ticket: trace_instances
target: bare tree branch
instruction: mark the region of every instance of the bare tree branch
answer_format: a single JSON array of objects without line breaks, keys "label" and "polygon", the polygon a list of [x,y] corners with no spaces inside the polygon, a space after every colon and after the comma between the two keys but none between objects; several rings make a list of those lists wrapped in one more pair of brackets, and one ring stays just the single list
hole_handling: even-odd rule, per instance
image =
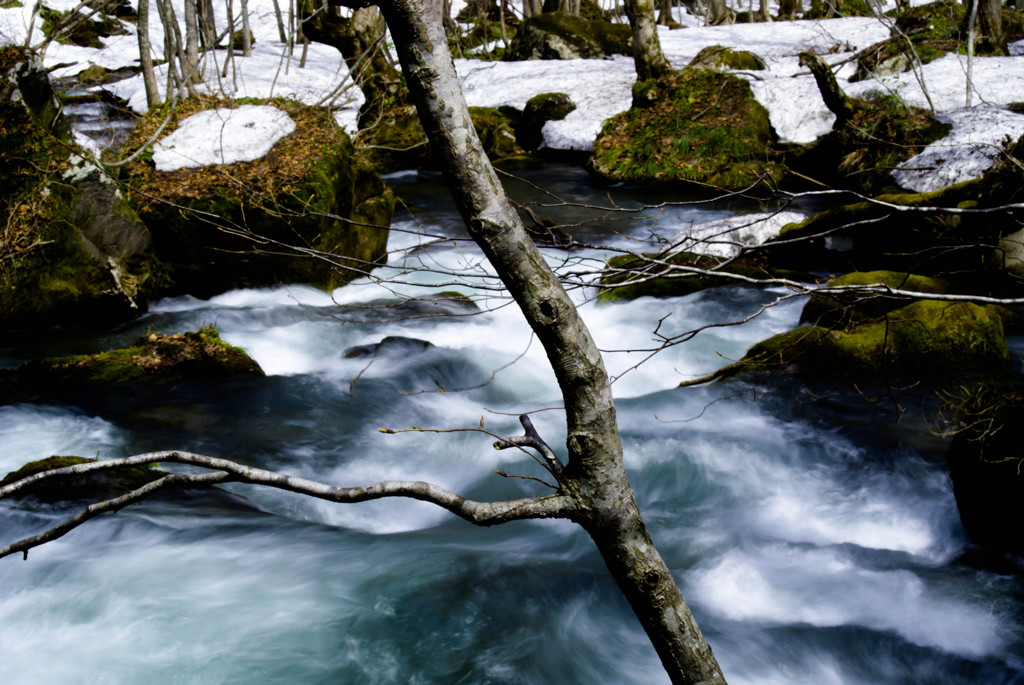
[{"label": "bare tree branch", "polygon": [[203,485],[226,482],[240,482],[267,486],[338,503],[354,503],[390,497],[405,497],[435,504],[476,525],[489,526],[516,520],[536,518],[569,518],[576,512],[577,506],[573,498],[560,494],[498,502],[481,502],[470,500],[439,486],[421,481],[382,481],[364,486],[337,487],[306,479],[244,465],[228,460],[179,451],[164,451],[137,455],[129,457],[84,463],[37,473],[0,488],[0,500],[33,485],[50,479],[106,470],[164,462],[177,463],[217,470],[207,474],[173,474],[152,482],[125,495],[91,505],[78,514],[39,534],[0,548],[0,558],[20,551],[26,554],[29,549],[60,537],[92,518],[107,511],[117,510],[170,486]]}]

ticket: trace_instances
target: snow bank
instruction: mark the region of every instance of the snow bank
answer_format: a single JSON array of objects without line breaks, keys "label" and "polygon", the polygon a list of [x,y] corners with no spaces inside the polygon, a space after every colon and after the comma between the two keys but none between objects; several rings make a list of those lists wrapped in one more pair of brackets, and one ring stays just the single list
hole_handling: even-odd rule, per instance
[{"label": "snow bank", "polygon": [[922,153],[902,163],[892,175],[901,187],[917,192],[929,192],[981,176],[992,164],[1002,149],[1007,136],[1015,140],[1024,134],[1024,116],[994,107],[979,107],[972,109],[964,109],[936,116],[941,121],[952,124],[953,128],[946,138],[928,145]]},{"label": "snow bank", "polygon": [[[757,53],[767,64],[767,70],[740,74],[750,81],[755,97],[768,109],[771,122],[782,142],[809,143],[831,130],[835,118],[824,106],[811,75],[798,65],[798,52],[814,50],[837,68],[837,79],[850,95],[859,97],[875,92],[893,92],[918,107],[928,107],[928,99],[913,73],[849,84],[855,52],[890,36],[882,20],[864,17],[700,28],[700,20],[686,13],[678,17],[688,28],[673,31],[659,26],[659,37],[668,60],[678,69],[686,65],[703,47],[716,44]],[[523,107],[530,97],[545,92],[566,92],[578,107],[564,121],[548,123],[543,130],[545,146],[556,149],[589,150],[605,119],[629,108],[635,74],[631,58],[617,56],[609,59],[547,62],[485,62],[477,60],[455,60],[469,105]],[[978,118],[975,137],[952,137],[921,153],[934,155],[923,162],[905,165],[898,178],[914,187],[929,187],[982,172],[991,156],[979,153],[979,145],[998,143],[1004,135],[1019,135],[1015,116],[994,115],[992,107],[1020,99],[1024,87],[1024,43],[1011,46],[1012,57],[977,57],[973,65],[974,102],[985,106],[966,111],[966,57],[953,54],[924,66],[922,73],[932,104],[962,131],[968,120]],[[306,47],[305,65],[300,68],[301,46],[289,57],[278,38],[272,0],[249,0],[251,22],[256,41],[252,57],[235,56],[225,70],[225,50],[205,62],[203,92],[234,98],[284,96],[309,104],[326,103],[338,109],[337,120],[351,131],[363,95],[353,86],[339,54],[332,48],[314,43]],[[136,65],[138,51],[134,25],[124,22],[130,35],[111,37],[103,50],[50,44],[44,60],[57,76],[71,75],[93,64],[110,69]],[[26,2],[24,7],[0,10],[0,37],[15,43],[25,42],[34,3]],[[141,113],[147,108],[140,76],[106,87]],[[162,55],[163,32],[156,12],[151,12],[150,31],[155,56]],[[72,0],[46,0],[49,6],[65,10],[77,3]],[[953,169],[937,166],[936,149],[943,160],[955,160]],[[217,25],[227,25],[223,6],[217,2]],[[157,81],[163,86],[167,78],[163,68],[157,68]],[[913,176],[913,165],[936,167]],[[179,18],[183,16],[182,0],[172,0]],[[34,44],[43,38],[37,21],[33,33]],[[976,136],[983,131],[991,135],[983,140]],[[934,181],[921,180],[931,174]]]},{"label": "snow bank", "polygon": [[202,111],[185,119],[176,130],[154,146],[153,160],[158,171],[172,171],[183,168],[192,168],[215,164],[227,164],[258,159],[265,155],[277,141],[296,130],[295,122],[284,112],[272,106],[244,105],[236,109],[219,109]]}]

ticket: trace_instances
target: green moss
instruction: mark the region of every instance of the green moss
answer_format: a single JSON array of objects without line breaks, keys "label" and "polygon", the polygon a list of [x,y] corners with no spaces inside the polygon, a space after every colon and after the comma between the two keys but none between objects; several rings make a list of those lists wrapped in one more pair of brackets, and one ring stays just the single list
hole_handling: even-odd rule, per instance
[{"label": "green moss", "polygon": [[[14,497],[30,497],[46,502],[55,502],[85,499],[92,500],[105,500],[123,495],[170,474],[147,466],[135,466],[94,472],[87,474],[52,478],[20,490]],[[38,473],[93,462],[97,460],[73,456],[54,456],[27,463],[16,471],[7,474],[0,483],[2,487]]]},{"label": "green moss", "polygon": [[790,168],[827,186],[852,189],[868,195],[901,192],[890,174],[900,164],[918,153],[927,145],[946,136],[952,126],[935,120],[927,111],[907,106],[896,96],[885,95],[871,99],[852,99],[853,113],[847,122],[809,147],[795,150],[788,155],[787,163]]},{"label": "green moss", "polygon": [[739,51],[716,45],[703,48],[691,61],[687,67],[694,68],[709,68],[723,70],[734,70],[753,71],[764,70],[766,66],[763,60],[753,53],[746,51]]},{"label": "green moss", "polygon": [[628,24],[614,23],[601,19],[588,19],[581,15],[575,15],[563,12],[549,12],[533,16],[526,22],[540,29],[566,38],[579,37],[598,46],[602,54],[630,54],[632,34]]},{"label": "green moss", "polygon": [[128,31],[115,19],[100,12],[87,19],[80,13],[70,12],[60,12],[41,5],[38,12],[43,21],[41,28],[44,35],[60,43],[92,48],[104,48],[101,38],[116,35],[127,35]]},{"label": "green moss", "polygon": [[[129,184],[140,192],[132,196],[140,215],[153,230],[160,257],[171,265],[172,291],[208,295],[233,287],[259,286],[277,282],[306,282],[330,289],[362,274],[384,257],[393,196],[385,189],[375,170],[361,163],[348,136],[338,129],[328,109],[311,107],[284,99],[231,102],[194,97],[179,104],[165,133],[170,133],[186,117],[203,109],[240,104],[266,104],[285,110],[296,124],[296,131],[278,142],[266,157],[253,161],[160,173],[140,159],[129,170]],[[129,146],[142,144],[167,114],[165,106],[152,109],[132,135]],[[327,253],[339,265],[281,247]],[[372,213],[356,209],[368,201],[373,207]]]},{"label": "green moss", "polygon": [[193,332],[165,335],[151,333],[132,346],[97,354],[45,359],[27,363],[15,371],[7,371],[0,379],[0,386],[13,395],[29,390],[38,394],[91,388],[106,391],[134,386],[163,386],[204,379],[255,376],[263,376],[262,370],[242,349],[227,344],[212,326]]},{"label": "green moss", "polygon": [[745,188],[764,175],[779,177],[783,167],[773,148],[774,139],[766,110],[753,97],[748,83],[738,77],[713,71],[688,69],[663,81],[638,83],[634,88],[634,107],[608,120],[596,140],[590,164],[597,174],[616,181],[668,183],[686,182],[727,189]]},{"label": "green moss", "polygon": [[[360,132],[356,140],[361,155],[367,165],[383,173],[410,168],[436,168],[436,162],[414,107],[403,106],[387,111],[378,125]],[[495,160],[522,154],[523,150],[517,144],[512,120],[498,109],[481,107],[470,107],[469,112],[478,135],[490,159]]]},{"label": "green moss", "polygon": [[773,337],[750,348],[745,357],[755,367],[796,367],[805,372],[851,374],[855,376],[910,376],[926,372],[961,372],[967,368],[1004,368],[1008,355],[1002,320],[997,309],[963,302],[953,303],[934,300],[922,300],[893,311],[878,320],[861,324],[844,331],[818,326],[805,326]]},{"label": "green moss", "polygon": [[[903,306],[906,300],[877,294],[866,294],[855,291],[846,294],[813,294],[805,306],[800,319],[829,327],[845,327],[871,319],[875,319]],[[934,294],[942,294],[950,291],[950,284],[943,280],[909,273],[879,270],[868,272],[854,272],[831,279],[827,285],[833,287],[883,285],[900,290]]]},{"label": "green moss", "polygon": [[804,14],[803,19],[822,19],[836,17],[844,17],[861,16],[872,17],[876,16],[876,11],[870,0],[834,0],[831,5],[821,0],[812,0],[811,8]]},{"label": "green moss", "polygon": [[[599,281],[603,289],[599,296],[599,302],[628,301],[643,297],[667,298],[684,296],[708,288],[740,284],[737,280],[726,275],[719,276],[688,273],[681,269],[669,274],[670,265],[703,269],[714,269],[719,263],[712,258],[684,252],[675,254],[667,258],[663,255],[650,254],[639,258],[628,255],[613,256],[608,263],[608,268]],[[788,270],[770,268],[755,258],[733,261],[719,271],[723,274],[736,275],[755,280],[782,278],[800,281],[810,281],[809,274]],[[750,287],[749,281],[741,284]]]}]

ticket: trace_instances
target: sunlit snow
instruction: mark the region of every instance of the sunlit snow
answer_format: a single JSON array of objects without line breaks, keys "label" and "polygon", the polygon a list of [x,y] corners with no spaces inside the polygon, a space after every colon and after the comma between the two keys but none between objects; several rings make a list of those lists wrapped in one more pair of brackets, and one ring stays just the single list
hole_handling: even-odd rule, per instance
[{"label": "sunlit snow", "polygon": [[295,130],[295,124],[285,112],[271,106],[244,105],[235,109],[221,108],[199,112],[185,119],[175,131],[154,145],[153,160],[158,171],[167,171],[216,164],[229,164],[242,161],[251,161],[263,157],[277,141]]},{"label": "sunlit snow", "polygon": [[[740,24],[703,28],[700,18],[681,11],[677,18],[687,28],[673,31],[659,26],[659,37],[666,55],[674,67],[682,68],[705,46],[718,45],[754,52],[766,62],[766,70],[738,74],[750,81],[754,95],[769,111],[770,120],[781,142],[808,143],[829,132],[834,121],[807,70],[799,66],[798,53],[808,49],[824,57],[835,68],[840,85],[851,95],[859,97],[874,93],[896,93],[914,106],[933,109],[955,125],[950,137],[933,145],[895,174],[896,180],[911,190],[932,189],[979,176],[992,161],[991,145],[999,145],[1005,136],[1019,137],[1021,119],[1004,108],[1024,91],[1024,45],[1011,45],[1011,57],[974,57],[972,108],[967,108],[966,56],[950,54],[921,68],[920,79],[912,73],[851,83],[855,52],[890,36],[889,18],[858,17],[830,20]],[[562,120],[544,125],[544,146],[555,149],[588,151],[606,118],[629,108],[635,74],[631,57],[618,56],[597,60],[506,62],[457,59],[456,64],[469,105],[523,107],[530,97],[545,92],[566,92],[578,108]],[[336,120],[351,131],[362,95],[348,77],[348,71],[336,50],[318,43],[296,47],[291,56],[279,41],[272,0],[253,0],[248,4],[255,41],[252,57],[231,56],[221,49],[204,59],[202,92],[232,98],[290,97],[308,104],[326,104],[336,109]],[[138,45],[134,24],[122,22],[128,34],[105,39],[106,48],[98,49],[50,43],[43,59],[57,77],[72,75],[94,64],[110,69],[138,64]],[[33,2],[19,8],[0,9],[0,37],[10,42],[21,43],[33,24],[32,44],[42,42],[41,22],[31,20]],[[147,110],[140,76],[104,86],[139,112]],[[157,12],[150,13],[150,34],[155,58],[163,54],[163,33]],[[72,0],[47,0],[54,9],[71,9]],[[217,25],[227,25],[224,6],[217,6]],[[166,81],[165,67],[157,67],[157,81],[162,90]],[[179,2],[172,2],[179,17],[184,15]]]}]

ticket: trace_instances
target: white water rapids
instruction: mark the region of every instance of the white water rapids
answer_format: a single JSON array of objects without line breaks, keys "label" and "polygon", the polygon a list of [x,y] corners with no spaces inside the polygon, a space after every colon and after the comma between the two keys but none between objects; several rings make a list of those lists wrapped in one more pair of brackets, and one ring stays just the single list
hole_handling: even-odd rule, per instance
[{"label": "white water rapids", "polygon": [[[341,507],[265,490],[231,486],[242,499],[198,497],[151,502],[102,517],[29,555],[0,561],[0,670],[6,685],[181,683],[575,683],[619,685],[667,682],[656,656],[585,534],[565,522],[523,522],[479,530],[432,506],[400,499]],[[656,542],[690,601],[731,683],[1010,683],[1024,679],[1020,570],[972,562],[934,437],[895,424],[848,387],[819,403],[807,403],[797,382],[760,386],[735,381],[679,390],[678,381],[710,372],[760,339],[796,325],[802,302],[791,301],[742,326],[711,329],[640,364],[642,353],[608,352],[630,476]],[[392,292],[364,280],[327,295],[303,286],[230,292],[207,301],[186,297],[158,302],[137,322],[89,339],[58,333],[35,346],[11,341],[1,350],[7,367],[36,356],[121,346],[150,329],[172,332],[215,323],[227,340],[248,350],[270,377],[125,397],[113,393],[64,404],[49,400],[0,407],[0,473],[52,454],[112,457],[178,447],[339,484],[353,485],[389,478],[430,480],[475,498],[512,498],[545,492],[535,481],[500,478],[494,471],[542,476],[523,453],[492,450],[489,436],[470,433],[382,435],[377,429],[485,427],[498,434],[518,434],[517,413],[558,406],[557,389],[542,352],[512,305],[474,316],[423,317],[352,306],[394,299]],[[730,288],[675,299],[583,306],[584,316],[604,350],[650,347],[659,319],[668,334],[747,315],[781,293]],[[393,179],[430,230],[460,234],[439,186],[409,176]],[[0,504],[0,526],[6,541],[41,530],[69,509],[7,502]],[[434,347],[374,359],[343,359],[342,351],[390,335],[423,339]],[[650,232],[656,217],[584,229],[593,241],[627,240]],[[559,169],[534,181],[565,196],[591,192],[580,173]],[[441,267],[474,259],[465,244],[446,243],[415,254]],[[657,230],[727,215],[733,207],[665,212]],[[564,442],[563,419],[553,410],[533,414],[540,433],[555,447]],[[403,294],[437,293],[424,285],[397,286]],[[417,239],[396,231],[393,247]],[[446,279],[418,274],[421,283]]]}]

